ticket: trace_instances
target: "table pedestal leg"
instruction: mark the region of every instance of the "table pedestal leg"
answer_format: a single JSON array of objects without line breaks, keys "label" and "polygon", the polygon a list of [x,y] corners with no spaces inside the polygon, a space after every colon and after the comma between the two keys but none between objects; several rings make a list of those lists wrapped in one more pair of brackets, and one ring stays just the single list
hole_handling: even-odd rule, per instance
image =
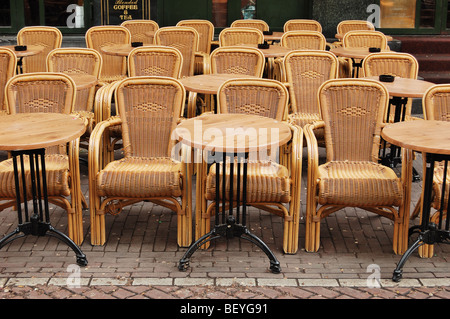
[{"label": "table pedestal leg", "polygon": [[[399,122],[405,120],[406,112],[406,105],[408,101],[408,98],[392,97],[389,102],[387,113],[386,123],[390,123],[390,118],[391,104],[394,108],[394,117],[393,122]],[[380,158],[380,162],[384,165],[394,168],[397,164],[401,162],[400,147],[393,145],[390,146],[390,150],[389,154],[386,154],[386,141],[383,141],[383,145],[381,151]],[[413,166],[413,182],[420,181],[420,176],[416,169]]]},{"label": "table pedestal leg", "polygon": [[[422,220],[420,226],[414,226],[410,228],[409,235],[419,232],[419,237],[405,253],[402,257],[393,273],[393,281],[398,282],[402,277],[402,269],[407,260],[414,251],[424,244],[432,245],[436,243],[449,243],[450,237],[449,227],[450,221],[447,215],[445,218],[447,220],[443,226],[444,210],[449,211],[450,207],[450,202],[448,199],[446,208],[443,207],[446,190],[447,162],[450,158],[450,156],[431,154],[425,154],[426,160],[426,167],[423,198]],[[443,183],[441,197],[441,206],[439,212],[439,224],[430,223],[430,214],[432,199],[432,194],[434,171],[435,161],[442,161],[442,160],[446,161],[445,163],[443,175]]]},{"label": "table pedestal leg", "polygon": [[[216,161],[216,189],[215,226],[212,231],[202,236],[191,245],[180,260],[178,267],[181,271],[187,270],[189,266],[190,257],[203,245],[213,240],[223,237],[229,238],[239,237],[247,240],[260,247],[270,260],[270,270],[274,273],[280,273],[281,269],[280,264],[273,253],[265,243],[259,238],[250,232],[246,226],[246,216],[247,168],[248,152],[242,164],[241,164],[242,155],[237,155],[237,165],[236,181],[234,181],[234,158],[236,154],[231,154],[230,169],[229,176],[230,180],[228,205],[229,211],[227,216],[226,211],[226,157],[227,153],[222,153],[223,159],[220,166]],[[220,200],[220,167],[222,164],[222,206],[219,206]],[[236,182],[237,196],[236,200],[233,199],[234,182]],[[236,202],[236,215],[233,214],[233,203]],[[242,203],[242,217],[240,214],[240,207]],[[242,184],[241,183],[241,165],[242,165]],[[241,188],[242,187],[242,198],[240,198]],[[219,224],[220,219],[223,221]],[[220,208],[223,208],[221,213]]]},{"label": "table pedestal leg", "polygon": [[[44,149],[26,151],[11,151],[13,161],[16,196],[16,201],[18,216],[18,227],[12,232],[4,236],[0,241],[0,249],[4,246],[16,239],[23,237],[27,235],[42,236],[48,235],[57,238],[65,243],[75,252],[78,264],[81,266],[87,265],[87,260],[85,255],[81,250],[68,236],[54,228],[50,223],[48,202],[47,185],[45,169]],[[31,186],[33,209],[31,217],[28,212],[27,183],[24,172],[25,172],[24,156],[29,156],[29,160],[31,181]],[[24,210],[22,214],[22,198],[24,205]],[[16,161],[19,156],[20,162]],[[17,165],[20,164],[20,169]]]}]

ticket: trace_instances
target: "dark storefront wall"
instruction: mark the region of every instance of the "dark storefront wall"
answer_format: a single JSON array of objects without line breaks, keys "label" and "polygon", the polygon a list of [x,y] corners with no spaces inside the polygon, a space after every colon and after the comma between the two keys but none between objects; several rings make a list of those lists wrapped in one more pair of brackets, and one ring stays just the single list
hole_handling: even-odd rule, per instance
[{"label": "dark storefront wall", "polygon": [[[174,25],[179,21],[185,19],[206,19],[215,22],[217,30],[230,25],[232,21],[242,18],[241,11],[242,8],[248,1],[234,0],[223,1],[201,0],[192,0],[188,1],[182,0],[157,0],[157,11],[155,15],[152,14],[152,19],[156,19],[160,26],[169,26]],[[282,30],[284,24],[287,20],[297,18],[306,18],[310,17],[310,0],[257,0],[256,10],[256,14],[255,18],[265,20],[273,30]]]},{"label": "dark storefront wall", "polygon": [[[321,24],[326,37],[333,37],[338,23],[343,20],[352,19],[367,20],[372,13],[367,9],[371,5],[381,5],[382,15],[393,14],[395,22],[395,14],[401,16],[401,11],[389,13],[385,8],[394,7],[397,11],[400,2],[405,1],[405,4],[416,3],[414,10],[415,20],[412,27],[404,28],[389,28],[383,27],[379,29],[387,34],[397,35],[408,34],[450,34],[450,0],[346,0],[341,1],[329,0],[257,0],[255,18],[266,20],[273,31],[281,30],[285,22],[290,19],[306,18],[318,20]],[[59,27],[64,34],[76,34],[83,35],[89,26],[104,24],[102,17],[102,5],[106,0],[5,0],[0,2],[0,13],[3,18],[0,22],[0,34],[15,34],[21,28],[28,25],[50,25]],[[150,3],[150,18],[158,22],[160,26],[167,26],[174,25],[179,21],[185,19],[206,19],[212,21],[216,26],[216,34],[224,27],[229,26],[233,20],[242,18],[241,10],[249,1],[247,0],[146,0]],[[68,27],[66,21],[72,13],[65,10],[70,3],[82,6],[84,27]],[[118,0],[108,0],[112,3]]]}]

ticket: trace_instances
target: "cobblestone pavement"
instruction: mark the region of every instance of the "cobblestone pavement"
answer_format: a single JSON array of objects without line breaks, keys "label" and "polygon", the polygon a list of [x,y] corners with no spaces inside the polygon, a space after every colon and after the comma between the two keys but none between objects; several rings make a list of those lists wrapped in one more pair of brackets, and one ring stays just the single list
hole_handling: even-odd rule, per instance
[{"label": "cobblestone pavement", "polygon": [[[28,236],[14,241],[0,250],[0,299],[177,299],[181,302],[199,299],[273,299],[448,299],[450,292],[450,281],[449,246],[441,244],[435,246],[435,257],[428,259],[421,259],[416,252],[409,258],[403,270],[403,279],[398,283],[391,281],[392,273],[401,257],[392,253],[392,221],[359,209],[349,208],[332,214],[323,221],[321,227],[321,247],[318,253],[308,253],[304,251],[304,224],[302,219],[300,227],[299,250],[297,254],[289,255],[282,254],[282,221],[280,217],[252,208],[249,213],[249,224],[252,232],[263,240],[272,250],[280,262],[282,270],[280,274],[274,274],[269,271],[269,261],[263,252],[250,242],[237,239],[213,241],[209,249],[197,251],[191,259],[188,271],[179,271],[176,265],[186,250],[176,245],[176,217],[167,209],[148,203],[139,203],[123,210],[118,216],[106,216],[107,242],[104,246],[90,246],[89,211],[84,211],[84,226],[85,240],[81,247],[89,262],[86,267],[78,267],[72,250],[54,238]],[[0,211],[0,234],[7,234],[17,227],[16,214],[13,210]],[[65,233],[67,222],[66,211],[51,205],[51,224]],[[82,175],[82,189],[88,200],[87,165],[81,165]],[[422,183],[413,183],[412,205],[419,199]],[[305,177],[302,182],[303,211],[305,211],[306,182]],[[422,161],[419,155],[414,165],[421,173]],[[379,288],[369,288],[375,284],[380,284]]]}]

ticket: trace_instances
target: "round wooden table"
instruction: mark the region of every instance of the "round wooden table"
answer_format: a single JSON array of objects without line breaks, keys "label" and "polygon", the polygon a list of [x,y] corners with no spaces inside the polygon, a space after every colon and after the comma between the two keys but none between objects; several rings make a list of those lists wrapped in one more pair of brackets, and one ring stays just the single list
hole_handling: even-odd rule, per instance
[{"label": "round wooden table", "polygon": [[271,41],[272,43],[276,41],[280,41],[284,33],[285,32],[274,32],[270,35],[264,35],[264,40],[267,41]]},{"label": "round wooden table", "polygon": [[[381,135],[385,140],[398,146],[419,152],[423,152],[426,162],[426,166],[422,204],[422,221],[419,227],[415,226],[411,227],[409,233],[419,232],[419,237],[409,249],[405,252],[393,273],[393,281],[399,281],[402,276],[402,269],[406,261],[413,252],[421,246],[425,244],[429,245],[450,240],[448,212],[445,218],[443,211],[445,208],[440,209],[439,226],[430,222],[430,211],[432,200],[434,169],[436,161],[445,161],[443,176],[447,176],[447,168],[450,157],[450,122],[425,120],[422,121],[411,121],[388,124],[382,131]],[[442,187],[442,198],[445,198],[446,187]],[[446,219],[445,225],[441,222]]]},{"label": "round wooden table", "polygon": [[[359,70],[362,66],[362,60],[368,55],[373,53],[369,51],[369,48],[353,48],[335,47],[330,50],[330,52],[334,53],[336,56],[348,58],[352,59],[353,63],[352,77],[359,77]],[[390,52],[390,50],[382,50],[379,52]]]},{"label": "round wooden table", "polygon": [[106,54],[116,56],[127,57],[129,54],[135,47],[132,47],[131,44],[113,44],[109,45],[101,46],[100,51]]},{"label": "round wooden table", "polygon": [[27,50],[21,51],[16,51],[14,45],[9,45],[7,46],[2,46],[4,47],[12,50],[15,54],[18,59],[17,62],[17,74],[19,74],[23,73],[22,64],[23,66],[23,58],[25,57],[32,56],[36,55],[40,53],[44,50],[44,47],[39,45],[27,45]]},{"label": "round wooden table", "polygon": [[66,74],[69,76],[73,79],[76,85],[77,90],[81,90],[88,89],[94,86],[98,83],[98,78],[95,76],[87,74]]},{"label": "round wooden table", "polygon": [[[395,77],[394,82],[381,82],[388,90],[390,96],[394,96],[406,98],[422,98],[424,94],[431,86],[435,85],[435,83],[430,82],[416,79],[412,79],[399,77]],[[369,76],[361,79],[370,79],[379,81],[379,76]]]},{"label": "round wooden table", "polygon": [[239,74],[203,74],[182,78],[180,81],[189,93],[188,98],[187,115],[188,119],[194,117],[196,113],[196,106],[197,94],[216,95],[218,90],[222,84],[228,80],[235,78],[257,78],[256,76],[252,76]]},{"label": "round wooden table", "polygon": [[[220,189],[220,175],[225,169],[225,165],[230,166],[229,182],[231,186],[236,182],[237,192],[237,198],[233,199],[234,187],[230,186],[228,197],[224,193],[221,198],[218,190],[215,195],[215,225],[213,230],[203,235],[191,245],[180,260],[179,265],[179,270],[187,270],[190,258],[197,249],[212,240],[221,237],[240,237],[251,241],[263,250],[270,260],[270,268],[272,272],[277,273],[281,271],[280,264],[272,252],[263,241],[249,231],[246,225],[246,208],[247,166],[250,153],[258,153],[261,149],[276,148],[288,142],[292,136],[288,124],[269,118],[255,115],[237,114],[204,114],[198,117],[184,121],[174,130],[174,136],[184,144],[201,150],[204,155],[198,161],[207,160],[207,164],[211,161],[216,162],[216,190]],[[199,179],[206,178],[206,173],[199,162],[197,173]],[[226,189],[225,182],[227,178],[222,178],[222,190]],[[198,191],[196,196],[199,204],[202,194]],[[219,205],[222,201],[222,217],[220,220],[220,212]],[[230,203],[237,203],[236,213]],[[225,207],[229,207],[229,214],[225,214]],[[239,213],[242,202],[242,217]],[[235,164],[237,166],[235,175],[233,172]],[[231,158],[227,163],[227,155]]]},{"label": "round wooden table", "polygon": [[[394,113],[393,122],[405,121],[406,107],[409,98],[422,98],[426,91],[435,84],[431,82],[414,79],[395,77],[394,82],[380,82],[378,76],[369,76],[361,79],[367,79],[376,80],[383,84],[387,89],[391,97],[386,120],[387,124],[390,120],[390,110],[391,104],[394,108]],[[391,143],[390,154],[386,155],[386,148],[384,147],[381,152],[380,157],[383,164],[393,167],[400,162],[399,148],[395,145]],[[419,181],[420,177],[417,171],[413,169],[413,181]]]},{"label": "round wooden table", "polygon": [[[43,236],[50,235],[57,238],[65,243],[76,253],[77,263],[83,266],[87,265],[86,257],[77,245],[65,234],[53,228],[50,223],[45,166],[45,147],[64,144],[77,138],[85,132],[86,128],[84,121],[71,115],[55,113],[20,113],[0,117],[0,150],[11,151],[13,163],[18,217],[18,226],[15,231],[4,236],[0,241],[0,248],[12,241],[25,235]],[[29,217],[26,196],[24,202],[24,217],[22,213],[21,194],[27,194],[26,178],[21,173],[25,168],[24,156],[29,156],[29,172],[31,179],[32,198],[33,206],[33,213]]]}]

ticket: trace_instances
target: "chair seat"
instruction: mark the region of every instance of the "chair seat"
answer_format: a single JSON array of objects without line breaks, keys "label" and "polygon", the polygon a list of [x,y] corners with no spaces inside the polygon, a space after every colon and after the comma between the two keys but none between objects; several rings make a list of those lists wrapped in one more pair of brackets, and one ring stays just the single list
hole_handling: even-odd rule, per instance
[{"label": "chair seat", "polygon": [[[48,196],[70,196],[69,179],[69,168],[68,157],[64,155],[53,154],[45,156],[46,175],[47,183],[47,192]],[[16,198],[14,175],[13,162],[12,158],[4,161],[0,162],[0,183],[2,186],[0,189],[0,197],[5,198]],[[31,185],[31,177],[29,171],[29,157],[24,155],[24,161],[26,174],[27,196],[30,200],[32,198]],[[19,168],[20,170],[20,165],[18,162]]]},{"label": "chair seat", "polygon": [[[289,173],[286,167],[273,162],[249,162],[247,170],[247,203],[278,202],[288,203],[290,200],[290,182]],[[216,192],[216,171],[215,164],[213,164],[207,177],[206,184],[206,199],[211,200],[215,200]],[[227,163],[226,168],[227,181],[226,179],[226,199],[229,200],[229,196],[230,184],[229,180],[230,170],[230,165]],[[237,195],[237,180],[236,176],[237,170],[237,165],[234,166],[233,198],[236,199]],[[222,167],[220,173],[220,197],[222,200]],[[239,190],[242,190],[242,182]],[[240,169],[243,170],[243,164]]]},{"label": "chair seat", "polygon": [[392,169],[377,163],[371,162],[334,161],[319,166],[319,202],[322,206],[326,204],[343,205],[352,207],[365,206],[400,206],[403,200],[402,188],[400,180]]},{"label": "chair seat", "polygon": [[138,198],[167,197],[176,197],[181,196],[181,163],[176,162],[169,158],[149,158],[127,157],[110,163],[97,175],[97,191],[99,196]]}]

